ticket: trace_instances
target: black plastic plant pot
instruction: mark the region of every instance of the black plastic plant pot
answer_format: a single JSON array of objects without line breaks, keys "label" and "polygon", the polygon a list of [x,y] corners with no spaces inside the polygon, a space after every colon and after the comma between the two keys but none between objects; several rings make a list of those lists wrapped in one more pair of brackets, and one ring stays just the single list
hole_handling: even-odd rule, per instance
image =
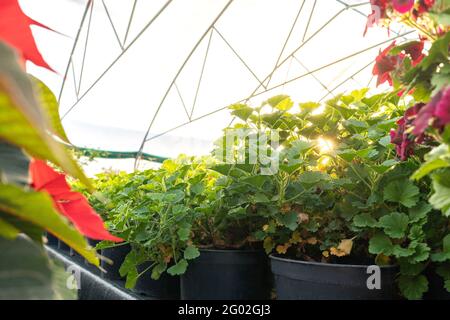
[{"label": "black plastic plant pot", "polygon": [[53,247],[57,247],[58,245],[59,240],[55,236],[48,232],[46,234],[47,241],[47,245]]},{"label": "black plastic plant pot", "polygon": [[200,250],[200,256],[194,260],[190,261],[186,273],[181,276],[181,299],[186,300],[256,300],[268,299],[270,296],[270,278],[268,270],[268,261],[266,256],[263,251],[255,250],[206,250]]},{"label": "black plastic plant pot", "polygon": [[271,268],[274,275],[276,293],[279,300],[389,300],[398,298],[395,280],[399,268],[395,266],[379,266],[332,264],[302,261],[282,258],[277,256],[271,255]]},{"label": "black plastic plant pot", "polygon": [[77,251],[72,248],[70,248],[69,255],[79,263],[83,263],[84,261],[84,260],[83,256],[78,253]]},{"label": "black plastic plant pot", "polygon": [[101,263],[101,267],[106,271],[101,273],[102,278],[112,280],[118,280],[122,279],[119,273],[120,267],[124,260],[126,256],[130,251],[131,249],[130,245],[126,244],[127,245],[120,245],[116,247],[109,248],[101,250],[101,255],[107,259],[111,260],[112,264],[111,264],[106,261],[102,260]]},{"label": "black plastic plant pot", "polygon": [[68,254],[70,253],[70,248],[66,243],[61,240],[58,240],[58,250],[62,251]]},{"label": "black plastic plant pot", "polygon": [[147,269],[149,269],[139,277],[133,290],[135,292],[139,294],[144,295],[151,298],[159,299],[172,300],[176,300],[180,299],[180,278],[177,276],[171,276],[164,272],[158,280],[153,280],[151,277],[151,269],[148,268],[153,264],[150,262],[140,264],[137,268],[139,274],[143,272]]}]

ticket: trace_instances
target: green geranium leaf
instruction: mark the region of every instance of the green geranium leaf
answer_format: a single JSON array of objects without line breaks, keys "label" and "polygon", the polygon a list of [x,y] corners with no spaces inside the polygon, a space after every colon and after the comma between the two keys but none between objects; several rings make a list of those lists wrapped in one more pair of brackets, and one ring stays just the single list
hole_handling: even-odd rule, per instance
[{"label": "green geranium leaf", "polygon": [[286,95],[278,95],[276,96],[272,97],[267,100],[267,102],[270,106],[274,108],[283,101],[290,98]]},{"label": "green geranium leaf", "polygon": [[399,203],[409,208],[413,207],[417,203],[418,199],[419,192],[419,188],[410,181],[406,179],[400,180],[394,181],[389,183],[384,190],[384,200]]},{"label": "green geranium leaf", "polygon": [[167,264],[163,263],[158,263],[160,264],[155,265],[152,270],[151,277],[154,280],[158,280],[163,272],[166,271],[167,267]]},{"label": "green geranium leaf", "polygon": [[406,258],[399,258],[398,260],[400,268],[400,272],[402,275],[411,276],[416,276],[418,275],[426,268],[427,264],[425,263],[412,263]]},{"label": "green geranium leaf", "polygon": [[276,104],[275,108],[281,111],[286,111],[290,110],[293,106],[294,104],[292,100],[288,97],[284,99],[277,104]]},{"label": "green geranium leaf", "polygon": [[436,209],[437,209],[441,210],[443,214],[447,217],[450,217],[450,188],[449,188],[434,180],[433,183],[433,188],[434,192],[433,194],[429,199],[430,204]]},{"label": "green geranium leaf", "polygon": [[184,251],[184,258],[187,260],[191,260],[196,258],[200,256],[200,252],[197,247],[192,246],[188,246]]},{"label": "green geranium leaf", "polygon": [[426,277],[422,275],[416,276],[409,276],[401,275],[399,278],[399,286],[400,290],[404,297],[410,300],[416,300],[421,299],[423,295],[428,289],[428,281]]},{"label": "green geranium leaf", "polygon": [[127,273],[125,286],[127,289],[131,289],[135,287],[137,280],[139,276],[137,269],[134,267],[132,268],[130,268]]},{"label": "green geranium leaf", "polygon": [[415,250],[411,248],[404,248],[399,245],[395,245],[393,248],[393,255],[397,257],[407,257],[413,255],[415,252]]},{"label": "green geranium leaf", "polygon": [[382,233],[377,233],[370,239],[369,244],[369,252],[373,254],[379,254],[381,253],[387,256],[391,255],[393,250],[393,246],[391,241],[388,236]]},{"label": "green geranium leaf", "polygon": [[280,220],[279,218],[281,224],[285,226],[289,229],[293,231],[297,228],[298,224],[298,216],[296,212],[291,212],[281,216]]},{"label": "green geranium leaf", "polygon": [[181,225],[177,232],[178,235],[180,240],[183,241],[187,241],[189,238],[191,230],[191,225],[185,223]]},{"label": "green geranium leaf", "polygon": [[[416,262],[414,263],[422,262],[428,259],[430,255],[430,253],[429,255],[430,249],[427,244],[423,243],[419,243],[415,245],[414,250],[415,248],[415,253],[410,258],[410,260]],[[414,245],[409,245],[412,246]]]},{"label": "green geranium leaf", "polygon": [[180,275],[185,273],[186,269],[187,269],[188,263],[185,259],[183,259],[178,262],[178,263],[167,269],[167,272],[171,275],[175,276],[176,275]]},{"label": "green geranium leaf", "polygon": [[299,176],[299,177],[298,181],[303,184],[312,185],[324,180],[328,177],[327,175],[321,172],[317,171],[308,171],[303,173]]},{"label": "green geranium leaf", "polygon": [[253,112],[253,109],[250,107],[244,104],[236,104],[229,107],[230,110],[234,110],[230,113],[235,116],[236,116],[245,121],[248,119]]},{"label": "green geranium leaf", "polygon": [[444,284],[444,288],[449,292],[450,292],[450,280],[445,280]]},{"label": "green geranium leaf", "polygon": [[443,262],[449,260],[450,260],[450,234],[449,234],[445,236],[443,240],[443,250],[440,252],[432,254],[431,257],[432,260],[438,262]]},{"label": "green geranium leaf", "polygon": [[357,227],[374,227],[377,225],[377,221],[368,213],[361,213],[363,214],[356,215],[353,219],[353,224]]},{"label": "green geranium leaf", "polygon": [[410,222],[415,223],[422,219],[424,219],[427,215],[432,209],[432,206],[429,204],[424,202],[420,202],[420,203],[413,207],[409,209],[409,218]]},{"label": "green geranium leaf", "polygon": [[379,226],[383,228],[385,233],[389,236],[393,238],[401,238],[405,236],[405,233],[408,226],[409,219],[407,215],[403,213],[394,212],[382,217],[379,221]]}]

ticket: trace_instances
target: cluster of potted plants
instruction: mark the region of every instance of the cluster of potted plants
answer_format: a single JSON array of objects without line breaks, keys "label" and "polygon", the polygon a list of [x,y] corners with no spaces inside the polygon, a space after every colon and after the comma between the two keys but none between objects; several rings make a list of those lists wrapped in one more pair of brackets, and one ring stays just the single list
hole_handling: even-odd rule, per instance
[{"label": "cluster of potted plants", "polygon": [[376,23],[387,25],[394,20],[418,29],[420,40],[390,45],[376,57],[373,73],[381,84],[387,82],[393,87],[391,92],[369,96],[367,89],[357,90],[322,103],[309,102],[295,105],[288,96],[281,95],[271,98],[254,108],[245,104],[232,105],[229,110],[240,122],[224,130],[224,136],[217,141],[210,157],[196,158],[184,156],[164,162],[160,169],[127,174],[104,173],[95,182],[98,193],[89,196],[90,202],[104,218],[111,233],[126,240],[119,246],[105,241],[96,247],[116,263],[109,276],[126,277],[126,286],[154,297],[193,299],[268,299],[272,286],[279,299],[392,299],[402,297],[409,299],[448,297],[450,289],[450,187],[448,178],[450,163],[450,82],[449,53],[448,2],[441,1],[375,1],[371,4],[379,6],[381,15],[370,15],[368,26]]},{"label": "cluster of potted plants", "polygon": [[[243,104],[230,106],[231,112],[242,121],[225,130],[224,137],[218,140],[212,157],[196,158],[183,156],[164,162],[160,169],[131,173],[107,173],[100,175],[96,181],[98,193],[90,196],[91,204],[103,217],[112,233],[127,241],[113,248],[125,248],[120,256],[110,254],[111,243],[103,242],[96,247],[116,263],[116,276],[127,277],[126,286],[141,293],[160,298],[178,298],[193,299],[258,299],[270,297],[271,281],[266,253],[270,258],[277,298],[283,299],[374,298],[395,298],[401,295],[410,299],[420,298],[428,289],[427,278],[436,279],[434,256],[444,261],[448,246],[442,247],[449,232],[449,220],[427,202],[430,184],[424,180],[414,181],[409,178],[420,167],[423,154],[430,150],[429,144],[415,147],[417,155],[401,161],[396,152],[390,134],[405,117],[404,112],[407,108],[396,93],[366,97],[366,89],[335,97],[322,105],[315,103],[303,103],[296,107],[288,96],[275,96],[256,109]],[[269,139],[258,139],[257,161],[251,163],[250,139],[239,140],[235,135],[236,129],[249,139],[254,133],[278,133],[278,145]],[[446,265],[438,263],[438,273],[445,276]],[[270,168],[272,158],[277,158],[277,166]]]}]

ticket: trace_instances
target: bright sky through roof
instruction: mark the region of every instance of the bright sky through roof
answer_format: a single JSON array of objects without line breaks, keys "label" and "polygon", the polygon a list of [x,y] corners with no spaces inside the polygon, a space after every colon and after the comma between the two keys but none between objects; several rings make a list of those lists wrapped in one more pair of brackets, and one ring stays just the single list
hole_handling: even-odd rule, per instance
[{"label": "bright sky through roof", "polygon": [[[380,49],[386,47],[396,31],[402,33],[407,31],[394,29],[389,37],[386,29],[371,28],[365,38],[363,33],[370,6],[366,5],[345,9],[344,1],[324,0],[267,0],[235,0],[228,6],[225,0],[173,0],[141,35],[143,29],[168,2],[164,0],[138,0],[127,35],[127,29],[135,0],[94,0],[93,11],[88,9],[72,59],[61,99],[61,114],[66,114],[63,123],[73,144],[110,150],[137,151],[151,122],[152,123],[144,151],[161,156],[174,156],[180,153],[205,154],[211,149],[212,143],[232,119],[226,110],[203,116],[249,96],[270,74],[278,61],[283,62],[270,79],[268,88],[276,88],[254,98],[249,102],[256,104],[271,96],[282,93],[290,95],[295,102],[318,100],[339,92],[367,86],[371,78],[371,64]],[[64,36],[33,26],[38,45],[49,64],[58,71],[59,76],[29,64],[29,71],[45,81],[58,96],[69,57],[86,5],[86,0],[20,0],[21,5],[29,16],[68,36]],[[181,70],[181,66],[204,33],[203,39]],[[286,84],[281,84],[315,70],[319,71]],[[346,0],[348,4],[366,3],[368,1]],[[209,28],[217,17],[214,28]],[[256,93],[261,93],[264,88],[259,88]],[[180,126],[193,120],[192,124]]]}]

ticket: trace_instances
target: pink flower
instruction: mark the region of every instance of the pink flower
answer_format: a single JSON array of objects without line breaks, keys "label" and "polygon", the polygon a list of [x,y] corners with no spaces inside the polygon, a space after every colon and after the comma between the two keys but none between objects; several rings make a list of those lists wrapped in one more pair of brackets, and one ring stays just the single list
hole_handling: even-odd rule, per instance
[{"label": "pink flower", "polygon": [[413,154],[416,143],[421,143],[423,140],[423,134],[416,138],[415,136],[408,133],[409,129],[413,123],[414,120],[424,104],[419,103],[414,106],[406,110],[406,111],[403,117],[396,122],[398,126],[397,130],[391,130],[390,135],[391,139],[391,143],[396,145],[396,152],[399,158],[403,161]]},{"label": "pink flower", "polygon": [[437,126],[442,128],[446,125],[450,123],[450,86],[443,90],[442,91],[442,95],[440,100],[436,105],[435,113],[434,114],[436,118]]},{"label": "pink flower", "polygon": [[440,99],[442,93],[440,92],[434,96],[431,101],[422,108],[419,113],[414,122],[414,126],[413,133],[415,135],[420,135],[424,133],[425,131],[429,126],[434,116],[435,108],[436,110],[436,105]]},{"label": "pink flower", "polygon": [[379,20],[382,19],[386,18],[386,14],[387,6],[388,5],[387,0],[370,0],[372,11],[368,18],[365,29],[364,34],[364,36],[367,32],[368,28],[378,24]]},{"label": "pink flower", "polygon": [[394,9],[398,12],[402,14],[403,14],[409,11],[413,8],[414,4],[414,0],[392,0],[392,4]]},{"label": "pink flower", "polygon": [[427,128],[431,125],[436,129],[442,131],[447,124],[450,124],[450,86],[443,89],[437,93],[425,107],[421,109],[414,122],[413,134],[417,136],[423,134]]}]

